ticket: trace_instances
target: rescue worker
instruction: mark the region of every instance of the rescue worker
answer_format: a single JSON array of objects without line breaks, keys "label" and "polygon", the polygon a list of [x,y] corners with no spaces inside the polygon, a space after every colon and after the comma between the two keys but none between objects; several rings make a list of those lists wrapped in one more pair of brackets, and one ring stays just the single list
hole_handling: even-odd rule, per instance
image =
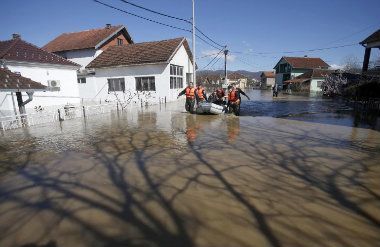
[{"label": "rescue worker", "polygon": [[241,95],[243,95],[249,100],[250,100],[249,96],[245,94],[245,92],[241,89],[238,87],[237,87],[235,83],[232,83],[231,86],[233,86],[237,91],[238,89],[239,94],[239,98],[241,102]]},{"label": "rescue worker", "polygon": [[239,116],[240,112],[240,105],[241,99],[239,91],[234,87],[231,85],[229,86],[228,87],[228,101],[227,108],[229,112],[233,112],[236,116]]},{"label": "rescue worker", "polygon": [[215,90],[212,95],[210,95],[209,101],[215,104],[220,105],[225,105],[225,99],[224,101],[225,95],[224,90],[222,88],[218,88],[220,89]]},{"label": "rescue worker", "polygon": [[207,97],[205,91],[205,90],[201,84],[198,84],[196,90],[196,96],[197,102],[198,104],[202,102],[206,101]]},{"label": "rescue worker", "polygon": [[187,112],[194,113],[195,100],[196,96],[196,90],[193,83],[190,82],[188,86],[182,91],[178,94],[177,99],[181,96],[185,94],[186,96],[185,108]]}]

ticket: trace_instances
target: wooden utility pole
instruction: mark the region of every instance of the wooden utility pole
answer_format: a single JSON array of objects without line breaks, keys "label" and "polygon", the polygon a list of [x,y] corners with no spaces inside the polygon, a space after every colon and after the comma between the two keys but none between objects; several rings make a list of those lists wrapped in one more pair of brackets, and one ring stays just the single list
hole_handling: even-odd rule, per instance
[{"label": "wooden utility pole", "polygon": [[196,65],[195,48],[195,0],[192,0],[192,44],[193,66],[193,79],[194,87],[196,84]]}]

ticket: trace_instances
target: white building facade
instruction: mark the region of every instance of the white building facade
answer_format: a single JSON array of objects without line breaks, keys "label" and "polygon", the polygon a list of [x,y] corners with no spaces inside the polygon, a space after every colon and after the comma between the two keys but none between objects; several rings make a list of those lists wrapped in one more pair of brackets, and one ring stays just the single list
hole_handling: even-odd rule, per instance
[{"label": "white building facade", "polygon": [[[47,91],[34,93],[32,101],[25,105],[27,112],[31,112],[35,107],[48,108],[70,104],[76,104],[80,103],[79,89],[77,84],[76,73],[80,66],[74,63],[43,50],[18,38],[10,41],[1,41],[5,47],[9,44],[11,48],[8,51],[2,58],[2,66],[13,72],[37,82],[47,87]],[[15,113],[15,105],[17,106],[15,95],[9,92],[0,92],[0,111],[3,116]],[[26,99],[28,96],[23,94]]]}]

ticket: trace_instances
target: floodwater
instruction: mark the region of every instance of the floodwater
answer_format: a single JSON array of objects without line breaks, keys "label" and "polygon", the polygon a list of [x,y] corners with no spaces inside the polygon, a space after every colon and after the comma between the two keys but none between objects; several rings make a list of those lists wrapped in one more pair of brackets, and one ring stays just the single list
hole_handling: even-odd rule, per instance
[{"label": "floodwater", "polygon": [[[5,132],[0,137],[0,246],[47,246],[52,247],[75,246],[190,246],[243,246],[380,246],[380,132],[369,128],[357,128],[337,123],[319,123],[290,118],[291,110],[277,108],[278,113],[270,113],[270,98],[261,103],[253,97],[258,91],[251,93],[252,102],[243,101],[242,116],[203,116],[184,113],[181,106],[171,104],[92,117],[86,120],[79,119]],[[308,100],[291,96],[291,104]],[[262,111],[269,115],[256,117]],[[285,104],[276,99],[274,104]],[[277,114],[287,116],[278,119]],[[260,104],[268,109],[260,109]]]}]

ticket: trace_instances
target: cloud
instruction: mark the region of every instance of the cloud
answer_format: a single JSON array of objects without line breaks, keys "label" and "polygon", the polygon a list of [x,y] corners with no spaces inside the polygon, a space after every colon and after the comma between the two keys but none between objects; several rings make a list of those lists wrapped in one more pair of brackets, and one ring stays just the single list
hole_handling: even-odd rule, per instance
[{"label": "cloud", "polygon": [[236,56],[231,54],[230,53],[227,57],[227,61],[230,62],[234,62],[236,58]]},{"label": "cloud", "polygon": [[335,64],[331,64],[329,68],[335,70],[339,69],[343,69],[344,66],[342,65]]}]

